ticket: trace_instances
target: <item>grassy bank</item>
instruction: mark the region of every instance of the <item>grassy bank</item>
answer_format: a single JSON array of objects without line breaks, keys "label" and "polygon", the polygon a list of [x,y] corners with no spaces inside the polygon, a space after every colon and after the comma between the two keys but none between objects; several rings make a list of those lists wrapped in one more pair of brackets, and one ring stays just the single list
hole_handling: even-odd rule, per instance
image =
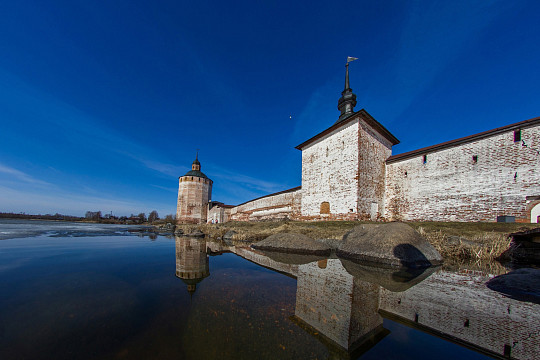
[{"label": "grassy bank", "polygon": [[[446,262],[458,265],[462,263],[476,263],[483,266],[482,263],[488,263],[499,257],[510,245],[509,233],[535,228],[540,225],[537,224],[503,223],[484,223],[438,222],[409,222],[409,224],[425,237],[439,252],[444,257]],[[347,221],[309,222],[284,221],[276,222],[230,222],[222,224],[192,225],[179,225],[187,234],[197,228],[211,237],[216,238],[222,237],[226,232],[232,230],[236,232],[231,240],[235,241],[250,243],[258,241],[278,232],[292,232],[304,234],[314,239],[342,239],[343,235],[354,227],[367,222]]]}]

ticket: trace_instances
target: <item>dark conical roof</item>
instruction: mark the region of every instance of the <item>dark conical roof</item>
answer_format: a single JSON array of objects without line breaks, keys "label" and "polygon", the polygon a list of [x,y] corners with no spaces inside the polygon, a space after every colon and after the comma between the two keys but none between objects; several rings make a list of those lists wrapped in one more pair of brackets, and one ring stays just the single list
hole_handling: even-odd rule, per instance
[{"label": "dark conical roof", "polygon": [[202,178],[204,178],[208,179],[208,177],[203,173],[199,170],[190,170],[183,176],[194,176]]},{"label": "dark conical roof", "polygon": [[201,166],[199,161],[198,158],[198,150],[197,152],[196,159],[193,161],[192,166],[192,170],[188,171],[184,176],[193,176],[202,178],[207,179],[209,179],[205,174],[200,171]]}]

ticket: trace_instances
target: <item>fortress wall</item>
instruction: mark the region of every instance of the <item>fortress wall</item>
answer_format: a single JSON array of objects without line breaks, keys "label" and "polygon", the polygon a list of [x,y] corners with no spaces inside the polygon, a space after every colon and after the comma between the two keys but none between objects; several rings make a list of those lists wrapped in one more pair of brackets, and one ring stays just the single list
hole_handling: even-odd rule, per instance
[{"label": "fortress wall", "polygon": [[223,223],[229,221],[230,214],[231,210],[230,207],[223,207],[218,205],[214,205],[210,210],[209,208],[207,218],[207,223],[212,223],[212,221],[215,223]]},{"label": "fortress wall", "polygon": [[299,270],[299,265],[293,264],[289,264],[281,263],[271,259],[257,251],[252,249],[248,247],[230,247],[231,251],[237,255],[243,258],[265,267],[297,277]]},{"label": "fortress wall", "polygon": [[298,217],[300,210],[302,191],[300,187],[252,200],[231,209],[229,219],[235,221],[256,221],[267,220],[290,219],[294,219]]},{"label": "fortress wall", "polygon": [[360,217],[364,219],[376,220],[384,211],[385,179],[385,161],[391,154],[392,144],[368,125],[361,121],[359,130],[358,151],[359,156],[358,163],[358,207],[357,211]]},{"label": "fortress wall", "polygon": [[184,176],[179,178],[179,187],[176,218],[179,223],[206,223],[207,215],[207,205],[211,195],[212,185],[211,180],[195,176]]},{"label": "fortress wall", "polygon": [[459,274],[441,271],[432,275],[422,282],[403,292],[393,292],[381,288],[379,303],[379,309],[413,322],[417,319],[417,323],[452,337],[503,356],[505,345],[511,346],[511,359],[531,359],[540,352],[540,314],[537,310],[537,304],[506,298],[501,294],[488,288],[484,283],[492,277],[471,272]]},{"label": "fortress wall", "polygon": [[[301,213],[304,220],[328,217],[335,214],[350,214],[355,218],[358,208],[357,194],[358,190],[358,172],[359,147],[358,142],[360,129],[358,119],[344,126],[337,129],[320,139],[302,149],[302,198]],[[326,201],[329,205],[329,214],[320,206]]]},{"label": "fortress wall", "polygon": [[[540,150],[540,125],[533,125],[521,128],[521,136],[527,147],[522,146],[522,141],[514,142],[514,131],[510,130],[456,146],[426,152],[427,162],[423,163],[423,153],[418,154],[414,157],[390,162],[386,166],[386,207],[385,218],[392,219],[427,221],[496,221],[497,216],[502,215],[516,216],[516,221],[530,222],[531,202],[534,196],[540,195],[540,155],[533,149]],[[473,156],[477,156],[477,161],[473,161]]]}]

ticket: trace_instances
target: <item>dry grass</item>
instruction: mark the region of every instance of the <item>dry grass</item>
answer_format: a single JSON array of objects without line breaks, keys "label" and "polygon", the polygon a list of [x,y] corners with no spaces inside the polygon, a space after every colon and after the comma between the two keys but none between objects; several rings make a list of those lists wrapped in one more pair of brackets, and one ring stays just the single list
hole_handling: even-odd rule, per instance
[{"label": "dry grass", "polygon": [[444,257],[448,257],[464,259],[495,259],[507,249],[510,244],[510,239],[508,239],[507,234],[495,233],[483,233],[471,238],[465,238],[461,236],[453,235],[449,235],[441,231],[427,232],[422,226],[415,229],[428,240]]},{"label": "dry grass", "polygon": [[412,226],[430,242],[441,254],[446,259],[450,259],[459,261],[478,262],[491,262],[500,257],[509,248],[511,240],[508,236],[511,233],[537,227],[537,224],[501,223],[452,223],[426,222],[424,223],[408,223]]}]

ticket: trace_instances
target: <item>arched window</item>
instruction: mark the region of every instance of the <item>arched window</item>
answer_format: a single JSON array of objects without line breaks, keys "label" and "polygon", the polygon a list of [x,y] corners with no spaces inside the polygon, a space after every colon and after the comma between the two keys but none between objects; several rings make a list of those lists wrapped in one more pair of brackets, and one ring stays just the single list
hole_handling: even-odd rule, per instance
[{"label": "arched window", "polygon": [[540,220],[540,203],[537,203],[531,210],[531,223],[540,223],[539,218]]},{"label": "arched window", "polygon": [[320,206],[320,214],[330,214],[330,206],[329,202],[322,202]]}]

